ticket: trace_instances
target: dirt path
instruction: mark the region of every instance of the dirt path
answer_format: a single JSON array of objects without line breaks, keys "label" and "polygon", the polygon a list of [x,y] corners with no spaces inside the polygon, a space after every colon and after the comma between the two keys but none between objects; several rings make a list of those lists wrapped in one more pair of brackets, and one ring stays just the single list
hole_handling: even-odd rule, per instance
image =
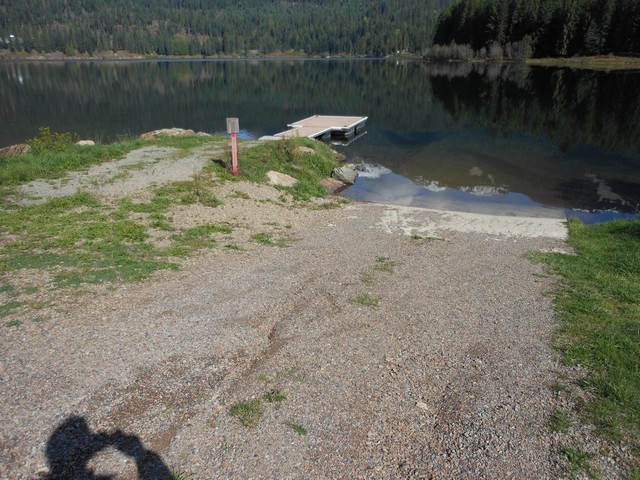
[{"label": "dirt path", "polygon": [[[233,216],[235,205],[249,224],[280,216],[291,222],[291,241],[286,248],[256,245],[243,251],[216,251],[187,261],[180,272],[163,272],[147,283],[125,285],[107,296],[83,297],[72,309],[52,314],[47,322],[1,331],[0,478],[31,478],[48,471],[47,458],[66,458],[68,465],[86,460],[96,473],[117,473],[119,478],[136,478],[136,461],[151,471],[162,472],[161,463],[192,474],[192,478],[557,478],[561,473],[559,448],[546,426],[556,401],[550,388],[559,365],[549,344],[555,325],[548,292],[554,282],[524,256],[530,250],[564,248],[564,227],[556,220],[481,217],[380,205],[352,203],[335,210],[294,209],[240,199],[225,204],[224,215]],[[261,398],[263,416],[252,429],[228,414],[232,405]],[[125,454],[115,441],[92,457],[89,442],[115,438],[120,430],[147,448]],[[51,436],[63,422],[82,416],[94,437],[77,427]],[[269,404],[264,394],[274,392],[286,398]]]}]

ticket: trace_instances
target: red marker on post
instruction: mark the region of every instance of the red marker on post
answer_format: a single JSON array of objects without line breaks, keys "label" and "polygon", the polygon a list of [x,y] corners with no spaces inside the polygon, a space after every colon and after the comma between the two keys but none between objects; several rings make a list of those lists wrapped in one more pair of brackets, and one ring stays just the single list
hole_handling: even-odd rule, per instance
[{"label": "red marker on post", "polygon": [[232,169],[233,175],[238,176],[238,163],[237,140],[237,134],[239,131],[239,118],[226,118],[227,128],[227,132],[231,135],[232,145]]}]

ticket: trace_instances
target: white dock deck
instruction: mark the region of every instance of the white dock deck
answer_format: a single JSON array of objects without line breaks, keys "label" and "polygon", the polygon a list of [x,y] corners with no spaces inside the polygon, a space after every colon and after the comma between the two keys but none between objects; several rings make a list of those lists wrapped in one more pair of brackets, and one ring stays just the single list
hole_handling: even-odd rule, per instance
[{"label": "white dock deck", "polygon": [[336,135],[346,137],[353,135],[363,127],[369,117],[347,116],[332,116],[314,115],[314,116],[289,124],[290,129],[273,136],[277,138],[296,138],[300,137],[317,138],[327,135]]}]

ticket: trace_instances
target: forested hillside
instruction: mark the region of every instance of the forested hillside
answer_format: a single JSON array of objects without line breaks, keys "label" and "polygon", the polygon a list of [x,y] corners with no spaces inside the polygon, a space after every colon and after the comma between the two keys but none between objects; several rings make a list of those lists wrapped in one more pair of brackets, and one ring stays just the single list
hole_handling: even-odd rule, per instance
[{"label": "forested hillside", "polygon": [[626,55],[640,55],[640,0],[460,0],[443,12],[435,32],[434,43],[446,47],[454,42],[459,46],[452,48],[434,48],[432,56],[483,57],[568,57],[576,55],[595,55],[612,53]]},{"label": "forested hillside", "polygon": [[69,55],[111,50],[124,50],[141,54],[178,55],[233,55],[260,54],[292,50],[309,54],[361,54],[381,56],[398,51],[421,52],[430,46],[436,22],[441,12],[453,0],[128,0],[0,0],[0,44],[1,48],[30,52],[46,52],[61,51]]}]

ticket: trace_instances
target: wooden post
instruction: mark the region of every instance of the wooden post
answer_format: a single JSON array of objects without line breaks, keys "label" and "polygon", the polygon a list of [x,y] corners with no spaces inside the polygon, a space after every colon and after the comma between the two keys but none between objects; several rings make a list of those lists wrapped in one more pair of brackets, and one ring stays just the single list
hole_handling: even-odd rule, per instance
[{"label": "wooden post", "polygon": [[227,132],[231,135],[232,145],[232,169],[233,175],[238,176],[238,163],[237,140],[237,134],[239,131],[239,118],[226,118],[227,128]]}]

